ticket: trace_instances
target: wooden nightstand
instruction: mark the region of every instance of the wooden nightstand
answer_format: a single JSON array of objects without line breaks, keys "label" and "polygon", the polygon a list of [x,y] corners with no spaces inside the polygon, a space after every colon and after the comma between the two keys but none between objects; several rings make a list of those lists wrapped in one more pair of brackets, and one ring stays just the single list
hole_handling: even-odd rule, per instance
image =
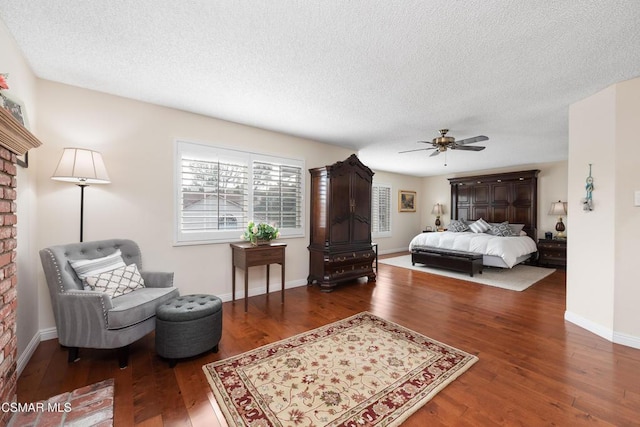
[{"label": "wooden nightstand", "polygon": [[567,243],[566,239],[539,239],[537,244],[538,250],[538,264],[548,266],[566,267],[566,243]]}]

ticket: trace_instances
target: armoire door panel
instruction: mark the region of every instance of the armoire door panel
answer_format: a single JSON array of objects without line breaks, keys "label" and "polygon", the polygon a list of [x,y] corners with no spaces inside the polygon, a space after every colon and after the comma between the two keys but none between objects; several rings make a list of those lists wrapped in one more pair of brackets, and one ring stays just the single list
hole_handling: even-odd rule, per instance
[{"label": "armoire door panel", "polygon": [[350,204],[344,202],[350,198],[350,176],[346,174],[332,174],[330,181],[330,211],[331,209],[329,244],[345,244],[349,242],[350,236]]},{"label": "armoire door panel", "polygon": [[353,175],[353,180],[351,189],[352,193],[353,208],[352,221],[352,237],[353,243],[363,243],[370,242],[371,238],[371,184],[370,180],[358,173]]}]

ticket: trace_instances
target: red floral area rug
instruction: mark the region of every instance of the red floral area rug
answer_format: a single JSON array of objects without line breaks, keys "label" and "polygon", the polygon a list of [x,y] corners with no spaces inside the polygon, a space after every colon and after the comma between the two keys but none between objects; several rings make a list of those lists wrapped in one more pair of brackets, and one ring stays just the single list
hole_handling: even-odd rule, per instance
[{"label": "red floral area rug", "polygon": [[266,346],[223,360],[204,365],[203,368],[226,420],[230,426],[351,426],[355,427],[375,425],[397,426],[477,361],[477,357],[439,342],[366,312]]}]

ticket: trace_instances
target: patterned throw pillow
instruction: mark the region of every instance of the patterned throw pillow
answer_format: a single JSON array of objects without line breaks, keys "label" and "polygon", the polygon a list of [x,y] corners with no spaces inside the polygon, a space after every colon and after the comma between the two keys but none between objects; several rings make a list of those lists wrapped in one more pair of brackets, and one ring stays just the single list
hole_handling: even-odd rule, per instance
[{"label": "patterned throw pillow", "polygon": [[470,230],[469,226],[464,222],[459,220],[453,220],[449,223],[448,227],[448,231],[457,232],[464,232]]},{"label": "patterned throw pillow", "polygon": [[91,259],[87,259],[72,261],[68,261],[80,280],[84,280],[89,276],[93,276],[119,268],[127,267],[122,257],[122,252],[118,249],[117,251],[110,255],[101,258]]},{"label": "patterned throw pillow", "polygon": [[469,225],[469,228],[475,233],[483,233],[489,230],[490,229],[490,225],[482,218],[481,218]]},{"label": "patterned throw pillow", "polygon": [[509,225],[508,221],[506,221],[501,223],[492,225],[487,233],[492,235],[499,236],[510,236],[514,235]]},{"label": "patterned throw pillow", "polygon": [[102,273],[96,276],[90,276],[85,279],[85,283],[93,290],[101,291],[108,294],[113,298],[129,293],[137,289],[144,288],[144,281],[137,268],[135,263],[125,267]]}]

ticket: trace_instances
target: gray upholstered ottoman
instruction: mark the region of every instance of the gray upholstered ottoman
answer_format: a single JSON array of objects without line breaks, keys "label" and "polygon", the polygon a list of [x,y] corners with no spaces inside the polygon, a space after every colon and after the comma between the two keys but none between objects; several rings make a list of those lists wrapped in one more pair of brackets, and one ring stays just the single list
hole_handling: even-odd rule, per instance
[{"label": "gray upholstered ottoman", "polygon": [[156,350],[159,356],[170,359],[170,367],[175,366],[176,359],[194,356],[209,350],[218,351],[218,344],[220,340],[222,331],[222,301],[217,297],[212,295],[198,294],[177,297],[159,305],[156,311]]}]

